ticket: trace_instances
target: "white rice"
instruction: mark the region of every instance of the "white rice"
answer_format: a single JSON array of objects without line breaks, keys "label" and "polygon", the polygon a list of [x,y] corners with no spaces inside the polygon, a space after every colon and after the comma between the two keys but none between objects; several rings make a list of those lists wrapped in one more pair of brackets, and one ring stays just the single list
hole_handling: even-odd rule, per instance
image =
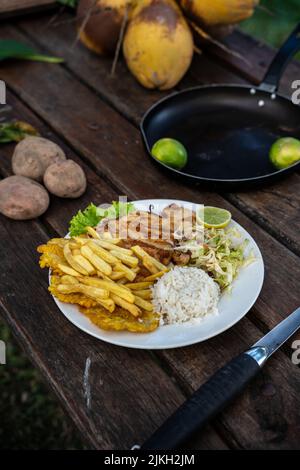
[{"label": "white rice", "polygon": [[162,314],[161,320],[161,324],[166,324],[183,323],[189,321],[198,321],[209,314],[215,314],[219,312],[217,307],[220,295],[220,291],[219,287],[207,273],[201,269],[192,267],[175,267],[162,276],[152,288],[153,294],[153,303],[155,311]]}]

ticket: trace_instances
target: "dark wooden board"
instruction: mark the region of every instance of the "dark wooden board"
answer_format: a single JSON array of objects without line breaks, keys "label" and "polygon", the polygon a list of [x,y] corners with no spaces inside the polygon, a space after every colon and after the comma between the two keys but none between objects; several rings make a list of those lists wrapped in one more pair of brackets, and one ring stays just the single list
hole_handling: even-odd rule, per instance
[{"label": "dark wooden board", "polygon": [[1,0],[0,5],[0,19],[5,18],[17,15],[21,15],[34,12],[41,11],[45,11],[57,7],[58,3],[53,0]]},{"label": "dark wooden board", "polygon": [[[174,357],[179,354],[175,351],[162,353],[162,357],[168,362],[168,366],[174,368],[174,372],[184,387],[189,391],[193,390],[199,384],[225,360],[240,351],[248,345],[248,341],[255,341],[260,334],[250,325],[249,321],[245,321],[241,333],[237,338],[234,333],[234,341],[231,332],[226,333],[226,337],[221,337],[217,339],[193,348],[188,348],[182,356],[182,361],[175,361]],[[278,376],[273,376],[272,371],[270,377],[269,372],[258,382],[259,388],[252,389],[252,395],[248,396],[248,391],[241,401],[237,402],[235,406],[228,411],[229,423],[224,415],[225,424],[225,428],[229,434],[234,431],[236,427],[239,431],[235,437],[235,445],[238,447],[246,447],[250,445],[250,439],[251,433],[244,431],[249,428],[254,431],[257,437],[255,445],[265,448],[267,445],[263,438],[260,424],[257,420],[256,411],[252,405],[256,403],[253,397],[259,395],[260,386],[266,390],[264,403],[268,400],[267,390],[271,388],[276,390],[276,394],[281,397],[285,392],[285,388],[281,388],[281,383],[278,387]],[[57,323],[56,318],[61,316],[55,307],[55,312],[50,316],[51,322],[55,323],[55,330],[47,324],[47,332],[57,339],[55,343],[58,350],[63,349],[61,361],[66,361],[69,365],[68,350],[62,347],[66,333],[61,324],[60,318]],[[50,213],[45,216],[45,221],[48,227],[53,224],[53,217],[55,216],[55,228],[59,233],[63,233],[66,229],[65,224],[65,218],[66,212],[62,207],[58,200],[55,200]],[[56,139],[32,114],[25,110],[23,106],[10,96],[8,101],[13,107],[16,116],[28,119],[34,124],[38,126],[39,130],[46,136],[55,140],[61,145],[61,141]],[[275,419],[270,430],[281,441],[280,445],[282,448],[294,446],[293,442],[285,432],[284,436],[277,427],[279,423]],[[60,396],[60,388],[65,388],[64,380],[60,379],[60,387],[57,386],[56,367],[46,365],[47,371],[47,378]],[[281,410],[282,399],[278,398],[265,414],[264,418],[266,423],[270,421],[274,413],[278,414]],[[206,436],[206,444],[197,442],[197,448],[212,448],[212,445],[222,447],[221,440],[219,443],[215,435],[212,441],[211,430]],[[87,416],[94,421],[90,424],[90,428],[95,429],[102,430],[101,424],[97,423],[98,410],[103,413],[103,407],[100,408],[98,404],[93,402],[93,417]],[[10,166],[9,156],[11,155],[12,145],[11,148],[6,147],[5,151],[1,152],[1,160],[6,163],[1,168],[7,168],[5,174],[9,174]],[[82,420],[81,416],[77,416],[78,410],[68,410],[75,421],[81,429],[86,426],[86,422]],[[39,342],[34,345],[33,357],[35,360],[35,355],[41,348],[40,357],[45,354],[46,346],[42,349]],[[102,448],[106,445],[102,441],[95,443],[95,436],[88,434],[87,436],[92,444]],[[99,375],[103,374],[102,370],[98,369],[97,358],[93,371],[96,383]],[[96,198],[103,197],[105,193],[99,194],[92,186],[90,197]],[[24,246],[26,245],[30,255],[35,246],[24,240]],[[244,409],[246,405],[246,411],[242,423],[239,417],[240,409]],[[291,374],[285,384],[285,387],[290,383],[295,371],[290,367]],[[278,361],[278,366],[283,362],[287,368],[287,360],[282,355]],[[77,396],[71,398],[76,405],[83,398]],[[62,222],[57,223],[57,210],[61,212]],[[76,158],[69,148],[64,147],[70,157]],[[215,351],[218,351],[216,361],[212,362],[209,358],[215,355]],[[223,429],[223,419],[219,418],[217,425]],[[75,337],[68,334],[68,340],[72,345]],[[79,343],[76,350],[81,351],[80,355],[85,355],[82,351],[82,347]],[[71,373],[78,377],[78,372],[71,367]],[[56,326],[62,331],[62,337],[60,340]],[[68,324],[70,329],[77,331],[75,328]],[[110,197],[115,197],[115,193],[111,192]],[[105,186],[103,180],[101,184],[103,190]],[[30,309],[32,315],[34,308],[32,305]],[[31,243],[41,242],[41,240],[35,240]],[[72,201],[71,204],[76,205],[77,201]],[[30,318],[26,318],[26,325],[30,320]],[[96,388],[97,398],[100,392]],[[40,358],[37,364],[41,367]],[[69,394],[73,389],[64,392]],[[69,381],[69,376],[67,375],[65,380]],[[11,225],[15,223],[4,221]],[[18,317],[16,324],[21,321]],[[116,348],[117,351],[123,351],[122,349]],[[16,233],[16,240],[20,236]],[[20,278],[24,275],[21,271]],[[105,401],[105,396],[100,399]],[[128,417],[131,413],[127,410]],[[25,310],[28,304],[24,304]],[[49,317],[49,311],[45,313]],[[42,345],[45,339],[42,337]],[[32,322],[36,323],[35,317]],[[5,237],[3,234],[2,238],[4,241]],[[12,321],[11,314],[9,320]],[[12,285],[11,290],[15,289]],[[271,448],[272,444],[267,446]],[[90,350],[94,353],[93,348]],[[64,397],[63,402],[67,399]],[[275,367],[273,366],[270,371]],[[136,369],[135,373],[137,377]]]},{"label": "dark wooden board", "polygon": [[[141,114],[161,94],[146,92],[136,84],[123,65],[121,79],[109,77],[110,62],[94,56],[80,46],[75,55],[71,47],[71,22],[56,26],[57,30],[45,26],[47,19],[21,21],[22,33],[10,27],[3,27],[6,37],[28,40],[29,34],[37,46],[67,57],[67,67],[46,64],[10,63],[1,65],[1,74],[14,94],[9,93],[8,97],[14,116],[25,119],[37,126],[41,133],[64,146],[66,153],[84,166],[89,182],[88,192],[79,200],[63,201],[53,198],[46,214],[36,223],[16,223],[0,218],[1,239],[8,252],[14,254],[18,271],[15,276],[11,257],[7,257],[4,269],[6,280],[0,287],[0,306],[3,314],[22,343],[58,395],[77,425],[96,448],[128,448],[134,441],[140,442],[187,396],[221,365],[247,347],[299,305],[297,278],[299,258],[291,251],[298,242],[296,232],[292,231],[292,242],[285,240],[289,250],[267,232],[277,231],[277,214],[287,212],[285,221],[289,221],[289,202],[271,207],[281,195],[253,193],[223,196],[174,181],[160,171],[146,158],[136,125]],[[184,349],[157,352],[153,355],[110,346],[95,340],[80,332],[62,317],[47,293],[47,275],[41,276],[34,250],[37,243],[54,234],[65,234],[70,216],[92,200],[96,203],[109,202],[122,192],[133,198],[172,197],[222,206],[232,211],[233,217],[253,235],[262,250],[266,266],[266,279],[260,298],[248,316],[232,329],[212,340]],[[300,372],[290,361],[291,350],[288,345],[274,356],[262,374],[240,398],[191,444],[192,448],[297,448],[299,441],[299,406]],[[227,80],[242,80],[222,66],[203,56],[194,60],[194,65],[181,86]],[[88,355],[92,354],[91,376],[93,408],[88,410],[82,391],[82,376]],[[10,162],[13,146],[0,147],[0,175],[10,175]],[[132,405],[133,389],[139,398],[137,411]],[[124,376],[123,364],[132,364],[129,377]],[[32,301],[33,293],[24,280],[30,279],[37,302]],[[158,382],[159,386],[148,403],[146,399]],[[291,188],[297,184],[289,178]],[[288,234],[282,226],[283,235]]]},{"label": "dark wooden board", "polygon": [[[137,126],[142,115],[153,103],[167,94],[145,90],[137,84],[127,69],[123,61],[119,63],[115,77],[110,77],[111,59],[100,58],[86,50],[81,44],[74,45],[75,33],[72,15],[64,14],[57,20],[57,24],[44,30],[39,19],[27,20],[20,22],[23,31],[48,51],[66,58],[69,69],[82,81],[102,96],[115,108]],[[297,173],[274,185],[256,190],[225,195],[232,202],[240,208],[278,239],[299,254],[300,250],[300,244],[298,234],[300,223],[300,214],[297,210],[299,203],[299,194],[300,180]],[[187,87],[211,83],[246,83],[244,79],[234,74],[224,66],[226,58],[230,67],[242,75],[244,61],[239,61],[233,57],[225,54],[221,63],[216,63],[206,54],[199,56],[195,55],[193,66],[179,85],[180,89]],[[251,61],[251,78],[252,82],[258,82],[274,54],[271,49],[240,33],[234,33],[235,41],[228,39],[228,44],[242,52],[241,42],[247,51],[247,61]],[[282,92],[289,93],[292,74],[295,80],[295,72],[300,73],[300,65],[292,63],[282,81]],[[295,189],[291,195],[288,188],[292,185]],[[76,55],[74,52],[76,46]]]}]

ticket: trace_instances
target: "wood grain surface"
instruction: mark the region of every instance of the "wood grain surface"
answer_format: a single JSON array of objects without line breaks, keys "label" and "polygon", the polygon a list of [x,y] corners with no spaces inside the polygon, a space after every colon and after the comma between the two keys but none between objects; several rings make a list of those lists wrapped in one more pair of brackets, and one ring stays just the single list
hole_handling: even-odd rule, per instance
[{"label": "wood grain surface", "polygon": [[[22,19],[11,26],[3,24],[2,30],[5,37],[26,41],[43,51],[64,57],[67,63],[61,66],[48,64],[17,62],[1,64],[1,76],[7,83],[9,90],[7,116],[21,118],[35,125],[42,135],[62,145],[68,155],[83,166],[88,178],[88,192],[78,200],[62,201],[53,197],[48,212],[36,222],[13,222],[0,217],[0,255],[4,262],[0,287],[0,306],[2,314],[34,362],[38,366],[85,437],[97,449],[129,449],[133,444],[141,442],[187,397],[216,370],[234,356],[244,350],[300,304],[298,284],[299,266],[299,175],[295,173],[284,181],[260,190],[223,194],[175,181],[156,167],[147,156],[142,145],[138,125],[140,118],[147,108],[165,94],[145,90],[134,81],[121,60],[114,78],[110,76],[111,61],[94,55],[78,44],[74,46],[74,17],[65,13],[49,26],[49,16]],[[235,219],[251,233],[262,251],[266,269],[265,283],[257,303],[240,323],[220,336],[191,347],[152,353],[121,348],[103,343],[80,332],[61,315],[47,292],[47,273],[40,274],[35,246],[53,235],[65,235],[71,215],[91,201],[98,203],[109,202],[121,194],[126,194],[132,199],[163,197],[190,200],[229,209]],[[300,438],[300,370],[290,361],[291,349],[289,343],[271,359],[261,374],[235,403],[226,410],[188,445],[194,449],[297,449]],[[178,88],[209,83],[236,83],[259,80],[264,66],[256,64],[254,51],[256,42],[236,32],[228,41],[233,41],[239,48],[248,46],[252,68],[226,57],[221,59],[214,50],[195,59],[192,67]],[[11,173],[12,144],[0,148],[0,174],[3,178]],[[91,395],[88,403],[83,377],[88,365]],[[264,46],[259,46],[265,65],[271,60],[272,51]],[[288,77],[282,81],[283,90],[288,90]]]},{"label": "wood grain surface", "polygon": [[11,16],[16,14],[25,13],[46,9],[52,8],[56,6],[56,2],[53,0],[0,0],[0,17],[5,15],[6,16]]}]

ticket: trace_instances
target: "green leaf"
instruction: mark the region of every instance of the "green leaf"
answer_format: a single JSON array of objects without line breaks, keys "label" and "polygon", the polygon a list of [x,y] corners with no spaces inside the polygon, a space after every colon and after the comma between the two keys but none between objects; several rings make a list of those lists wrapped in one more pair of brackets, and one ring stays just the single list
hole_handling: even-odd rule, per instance
[{"label": "green leaf", "polygon": [[78,0],[57,0],[57,2],[70,7],[72,8],[76,8],[78,4]]},{"label": "green leaf", "polygon": [[126,215],[131,212],[135,210],[134,204],[132,203],[119,202],[113,201],[112,205],[106,209],[98,208],[92,203],[83,211],[80,210],[71,220],[69,230],[71,236],[77,236],[82,234],[86,232],[86,227],[90,226],[95,228],[103,218],[108,218],[113,219]]},{"label": "green leaf", "polygon": [[35,128],[29,124],[25,122],[21,121],[14,121],[10,122],[0,123],[0,143],[18,142],[22,140],[27,136],[31,135],[32,136],[38,136],[39,134]]},{"label": "green leaf", "polygon": [[97,207],[92,203],[83,211],[79,211],[71,220],[69,229],[71,237],[77,236],[85,232],[87,226],[95,227],[102,218],[97,213]]},{"label": "green leaf", "polygon": [[25,44],[12,40],[0,39],[0,60],[11,59],[11,58],[27,60],[38,61],[52,63],[60,63],[65,61],[61,58],[49,56],[43,54],[39,54],[31,47]]}]

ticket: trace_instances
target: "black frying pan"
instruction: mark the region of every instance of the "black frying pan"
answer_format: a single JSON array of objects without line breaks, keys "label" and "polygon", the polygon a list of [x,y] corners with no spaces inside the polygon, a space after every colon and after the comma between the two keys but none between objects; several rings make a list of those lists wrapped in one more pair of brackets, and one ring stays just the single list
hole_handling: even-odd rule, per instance
[{"label": "black frying pan", "polygon": [[257,87],[234,85],[215,85],[195,87],[175,93],[161,100],[148,110],[141,122],[141,130],[146,147],[150,155],[153,144],[160,138],[169,137],[179,140],[187,149],[189,157],[188,163],[183,170],[175,170],[158,161],[167,170],[191,180],[209,183],[216,183],[220,186],[231,187],[243,184],[251,185],[275,180],[300,166],[299,162],[286,169],[278,170],[269,162],[269,148],[278,137],[290,136],[300,138],[300,106],[295,105],[288,99],[278,94],[277,89],[280,78],[290,60],[300,48],[300,23],[279,51],[269,68],[262,83]]}]

